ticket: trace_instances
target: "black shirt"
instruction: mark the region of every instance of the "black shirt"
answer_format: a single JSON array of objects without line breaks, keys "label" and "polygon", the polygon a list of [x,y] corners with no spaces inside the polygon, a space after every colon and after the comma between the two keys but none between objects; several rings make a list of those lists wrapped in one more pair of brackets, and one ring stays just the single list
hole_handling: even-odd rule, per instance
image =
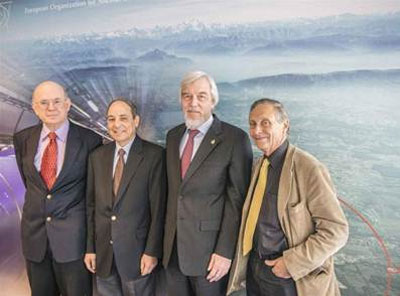
[{"label": "black shirt", "polygon": [[288,248],[285,236],[283,232],[278,218],[277,201],[280,177],[288,146],[288,142],[286,139],[268,158],[269,162],[267,182],[263,200],[260,211],[254,236],[253,244],[253,248],[262,259],[274,259],[281,256],[284,250]]}]

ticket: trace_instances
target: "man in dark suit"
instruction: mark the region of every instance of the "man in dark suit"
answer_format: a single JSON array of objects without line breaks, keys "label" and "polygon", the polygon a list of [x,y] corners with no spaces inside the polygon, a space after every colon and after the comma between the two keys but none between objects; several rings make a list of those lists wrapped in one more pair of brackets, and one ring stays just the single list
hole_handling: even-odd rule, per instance
[{"label": "man in dark suit", "polygon": [[52,81],[41,82],[35,89],[32,98],[32,108],[41,121],[40,124],[21,131],[14,135],[14,145],[17,163],[26,189],[21,225],[23,253],[26,259],[28,277],[33,296],[54,296],[58,295],[73,296],[92,295],[91,278],[83,263],[86,241],[85,196],[87,158],[90,151],[101,144],[101,137],[89,130],[76,125],[69,121],[67,117],[71,102],[62,86]]},{"label": "man in dark suit", "polygon": [[212,112],[218,101],[218,91],[214,80],[204,72],[198,71],[189,73],[182,79],[180,100],[185,122],[169,131],[167,137],[167,160],[168,194],[167,210],[165,227],[163,263],[166,269],[167,291],[169,296],[202,295],[225,295],[226,291],[228,273],[234,253],[239,227],[242,206],[249,183],[252,163],[252,154],[250,142],[246,133],[240,129],[219,120]]},{"label": "man in dark suit", "polygon": [[86,266],[92,273],[96,273],[98,293],[103,296],[147,296],[154,295],[155,288],[153,271],[162,253],[162,242],[164,219],[166,187],[164,148],[141,139],[136,133],[140,120],[135,106],[132,102],[122,98],[117,98],[110,103],[107,112],[107,121],[108,131],[114,141],[97,149],[90,155],[89,159],[87,193],[87,207],[88,229],[87,252],[85,259]]}]

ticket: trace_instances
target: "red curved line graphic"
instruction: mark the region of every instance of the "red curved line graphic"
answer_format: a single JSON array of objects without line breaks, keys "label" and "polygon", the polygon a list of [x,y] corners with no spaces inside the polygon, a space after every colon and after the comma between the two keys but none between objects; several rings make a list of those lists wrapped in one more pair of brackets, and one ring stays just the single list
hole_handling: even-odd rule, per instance
[{"label": "red curved line graphic", "polygon": [[339,201],[349,209],[361,219],[368,227],[371,231],[378,242],[381,249],[382,249],[386,262],[386,288],[384,292],[384,296],[390,296],[393,274],[400,274],[400,268],[393,267],[393,263],[389,252],[386,247],[383,239],[376,230],[373,226],[371,222],[355,208],[347,202],[340,197],[339,196]]}]

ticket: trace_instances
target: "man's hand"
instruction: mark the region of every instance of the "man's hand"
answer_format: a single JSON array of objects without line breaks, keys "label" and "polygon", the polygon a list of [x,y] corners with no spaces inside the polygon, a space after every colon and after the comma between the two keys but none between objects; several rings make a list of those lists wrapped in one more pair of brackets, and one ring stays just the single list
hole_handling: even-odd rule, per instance
[{"label": "man's hand", "polygon": [[265,260],[265,264],[274,268],[271,269],[275,276],[286,279],[291,278],[291,276],[288,271],[282,256],[274,260]]},{"label": "man's hand", "polygon": [[155,257],[150,256],[145,254],[143,254],[141,258],[140,268],[141,272],[141,275],[144,276],[151,273],[156,266],[158,262],[158,259]]},{"label": "man's hand", "polygon": [[211,256],[210,262],[207,269],[209,272],[207,276],[207,280],[210,282],[215,282],[219,280],[228,273],[229,270],[231,265],[232,260],[226,258],[215,253],[214,252]]},{"label": "man's hand", "polygon": [[84,258],[84,262],[85,264],[87,269],[92,273],[96,273],[96,254],[94,253],[86,253]]}]

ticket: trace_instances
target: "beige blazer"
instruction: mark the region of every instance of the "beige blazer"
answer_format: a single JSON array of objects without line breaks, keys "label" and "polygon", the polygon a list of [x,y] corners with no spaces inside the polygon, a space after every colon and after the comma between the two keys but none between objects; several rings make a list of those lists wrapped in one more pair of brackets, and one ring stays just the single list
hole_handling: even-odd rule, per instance
[{"label": "beige blazer", "polygon": [[[340,293],[335,275],[332,255],[345,245],[348,237],[348,224],[340,205],[327,168],[315,158],[306,152],[294,146],[289,144],[280,179],[278,198],[278,217],[290,248],[283,253],[284,261],[291,276],[295,280],[298,296],[338,296]],[[261,164],[260,158],[255,165],[251,182],[242,213],[242,221],[234,261],[231,269],[227,295],[235,291],[245,288],[245,284],[248,256],[243,256],[242,245],[244,229],[244,222],[247,218],[253,190],[255,186]]]}]

